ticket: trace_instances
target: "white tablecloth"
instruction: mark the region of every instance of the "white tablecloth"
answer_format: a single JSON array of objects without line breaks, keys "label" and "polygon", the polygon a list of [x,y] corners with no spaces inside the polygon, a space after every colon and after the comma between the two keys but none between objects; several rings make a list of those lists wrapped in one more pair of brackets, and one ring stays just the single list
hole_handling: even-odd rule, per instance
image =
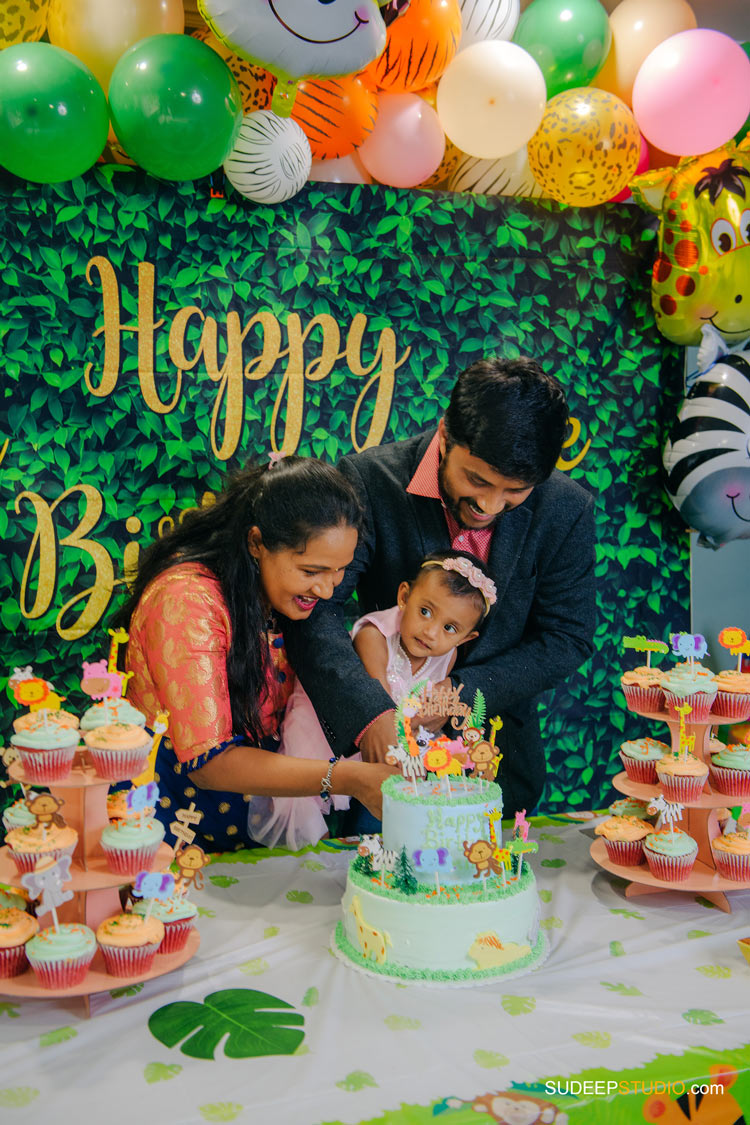
[{"label": "white tablecloth", "polygon": [[[543,900],[542,914],[552,950],[546,964],[528,976],[480,988],[434,990],[376,980],[347,969],[329,950],[351,852],[332,842],[298,855],[248,851],[220,859],[205,870],[206,887],[192,896],[200,910],[201,950],[182,970],[119,994],[98,994],[86,1019],[79,1001],[15,1001],[0,997],[0,1117],[4,1123],[51,1122],[133,1123],[231,1121],[259,1125],[316,1125],[368,1123],[469,1125],[480,1120],[469,1104],[487,1091],[526,1088],[532,1096],[558,1103],[572,1123],[643,1122],[642,1108],[653,1081],[705,1081],[716,1062],[736,1066],[739,1075],[730,1092],[741,1108],[750,1110],[750,1051],[747,1047],[750,970],[736,943],[750,933],[749,892],[732,893],[733,913],[726,914],[689,895],[666,894],[626,900],[621,883],[595,866],[589,855],[593,824],[535,819],[531,835],[541,846],[532,860]],[[236,1058],[225,1055],[226,1037],[216,1046],[213,1059],[195,1058],[161,1042],[149,1029],[149,1017],[174,1001],[202,1002],[208,995],[228,989],[255,990],[288,1003],[303,1019],[304,1038],[295,1053]],[[576,1083],[618,1079],[646,1083],[646,1091],[619,1093],[608,1102],[602,1086],[575,1097]]]}]

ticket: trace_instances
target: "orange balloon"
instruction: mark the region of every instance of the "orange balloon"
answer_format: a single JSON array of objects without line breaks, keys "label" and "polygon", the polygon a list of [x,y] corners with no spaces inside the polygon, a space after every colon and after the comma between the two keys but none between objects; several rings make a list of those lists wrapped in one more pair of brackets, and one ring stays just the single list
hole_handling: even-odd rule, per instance
[{"label": "orange balloon", "polygon": [[457,52],[462,28],[459,0],[411,0],[409,7],[388,27],[386,45],[384,52],[361,73],[378,88],[393,93],[418,92],[439,79]]},{"label": "orange balloon", "polygon": [[309,140],[313,158],[317,160],[336,159],[354,152],[372,131],[377,116],[378,104],[378,92],[361,76],[352,75],[333,79],[306,79],[299,82],[296,98],[291,116],[302,128]]},{"label": "orange balloon", "polygon": [[649,170],[657,169],[663,167],[672,167],[676,168],[682,158],[681,156],[667,153],[659,149],[647,142],[647,146],[649,155],[649,162],[648,166]]}]

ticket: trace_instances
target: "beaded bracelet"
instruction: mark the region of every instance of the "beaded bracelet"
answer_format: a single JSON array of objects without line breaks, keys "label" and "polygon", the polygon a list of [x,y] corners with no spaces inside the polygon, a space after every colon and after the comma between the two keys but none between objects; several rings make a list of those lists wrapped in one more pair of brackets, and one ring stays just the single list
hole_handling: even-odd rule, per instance
[{"label": "beaded bracelet", "polygon": [[332,756],[329,760],[329,767],[327,772],[321,782],[321,787],[320,798],[329,802],[331,798],[332,782],[332,774],[334,767],[338,760],[337,756]]}]

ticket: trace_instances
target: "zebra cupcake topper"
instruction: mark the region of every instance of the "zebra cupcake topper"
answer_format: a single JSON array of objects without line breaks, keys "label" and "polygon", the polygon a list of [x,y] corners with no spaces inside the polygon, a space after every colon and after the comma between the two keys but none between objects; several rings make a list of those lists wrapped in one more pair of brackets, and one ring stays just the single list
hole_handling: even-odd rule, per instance
[{"label": "zebra cupcake topper", "polygon": [[664,450],[663,461],[667,474],[666,487],[672,501],[686,523],[700,533],[699,543],[715,548],[735,539],[750,538],[750,352],[732,352],[699,376],[681,407],[676,424]]}]

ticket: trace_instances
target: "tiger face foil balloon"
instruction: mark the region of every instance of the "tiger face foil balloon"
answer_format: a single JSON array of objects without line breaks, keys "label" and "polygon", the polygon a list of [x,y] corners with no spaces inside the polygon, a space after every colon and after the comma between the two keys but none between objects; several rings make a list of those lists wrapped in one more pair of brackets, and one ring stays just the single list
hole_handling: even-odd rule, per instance
[{"label": "tiger face foil balloon", "polygon": [[198,0],[199,11],[215,36],[236,54],[261,65],[285,82],[307,76],[340,76],[360,71],[383,51],[386,40],[386,29],[377,0]]},{"label": "tiger face foil balloon", "polygon": [[729,353],[697,379],[681,407],[676,424],[664,451],[663,462],[667,475],[666,485],[670,498],[686,523],[700,533],[699,543],[715,548],[734,539],[750,538],[750,351]]}]

